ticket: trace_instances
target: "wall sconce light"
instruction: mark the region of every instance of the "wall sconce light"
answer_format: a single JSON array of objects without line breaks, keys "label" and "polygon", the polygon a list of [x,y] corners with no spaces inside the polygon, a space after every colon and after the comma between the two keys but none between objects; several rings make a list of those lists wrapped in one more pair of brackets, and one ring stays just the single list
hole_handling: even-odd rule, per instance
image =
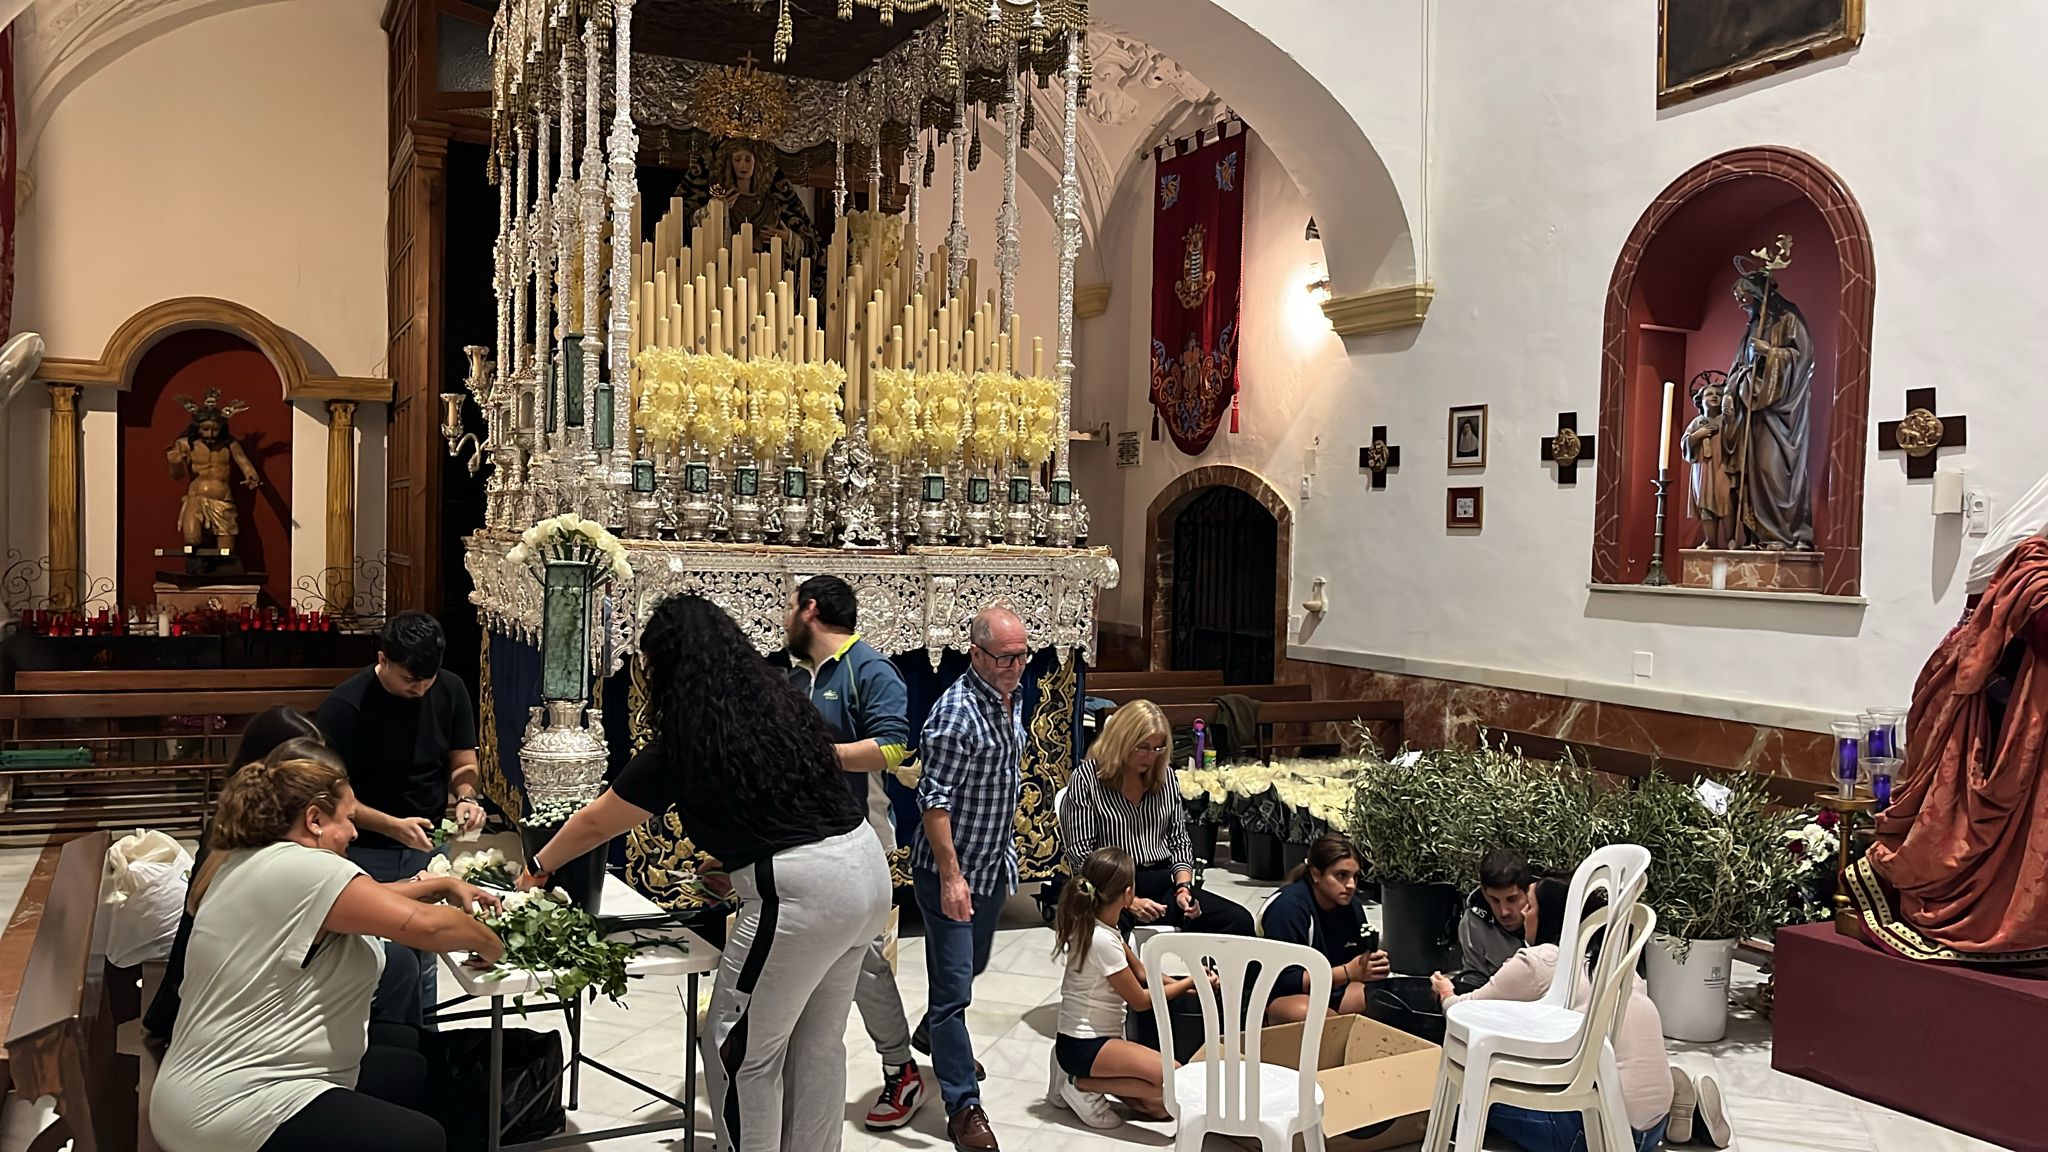
[{"label": "wall sconce light", "polygon": [[1325,276],[1314,280],[1306,285],[1307,291],[1318,304],[1325,303],[1331,298],[1331,288],[1329,279]]},{"label": "wall sconce light", "polygon": [[1310,217],[1307,222],[1305,229],[1304,236],[1304,240],[1320,240],[1320,234],[1319,228],[1314,218]]}]

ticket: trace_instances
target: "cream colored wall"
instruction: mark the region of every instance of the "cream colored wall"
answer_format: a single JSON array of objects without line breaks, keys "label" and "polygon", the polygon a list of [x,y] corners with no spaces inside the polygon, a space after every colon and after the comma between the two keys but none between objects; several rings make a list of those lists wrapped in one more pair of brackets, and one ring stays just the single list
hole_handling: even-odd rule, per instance
[{"label": "cream colored wall", "polygon": [[[42,332],[51,356],[93,358],[127,317],[163,299],[191,295],[219,296],[258,311],[301,339],[315,371],[368,377],[385,374],[386,40],[379,23],[384,0],[287,0],[160,24],[60,96],[48,119],[29,161],[34,187],[18,225],[15,328]],[[47,395],[26,389],[8,414],[7,546],[31,557],[46,554]],[[112,394],[91,388],[83,422],[84,564],[94,576],[115,573],[118,438]],[[293,583],[324,568],[325,406],[301,402],[293,419]],[[357,551],[375,557],[383,542],[383,408],[360,406]]]}]

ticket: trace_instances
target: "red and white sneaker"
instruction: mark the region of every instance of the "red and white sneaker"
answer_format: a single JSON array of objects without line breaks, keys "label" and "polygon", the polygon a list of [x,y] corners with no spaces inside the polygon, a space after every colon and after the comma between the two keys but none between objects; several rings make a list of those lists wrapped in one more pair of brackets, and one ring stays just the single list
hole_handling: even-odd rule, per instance
[{"label": "red and white sneaker", "polygon": [[917,1065],[912,1061],[899,1068],[886,1071],[884,1086],[878,1098],[865,1117],[865,1127],[872,1131],[894,1130],[908,1124],[925,1098],[925,1087]]}]

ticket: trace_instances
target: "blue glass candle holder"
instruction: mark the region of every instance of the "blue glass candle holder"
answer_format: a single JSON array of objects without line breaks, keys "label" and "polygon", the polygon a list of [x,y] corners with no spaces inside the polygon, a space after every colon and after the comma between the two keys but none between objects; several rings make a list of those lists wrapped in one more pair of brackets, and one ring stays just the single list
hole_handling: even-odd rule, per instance
[{"label": "blue glass candle holder", "polygon": [[1864,735],[1863,726],[1859,720],[1834,721],[1832,727],[1836,743],[1836,774],[1839,798],[1850,799],[1854,797],[1859,774],[1860,753]]}]

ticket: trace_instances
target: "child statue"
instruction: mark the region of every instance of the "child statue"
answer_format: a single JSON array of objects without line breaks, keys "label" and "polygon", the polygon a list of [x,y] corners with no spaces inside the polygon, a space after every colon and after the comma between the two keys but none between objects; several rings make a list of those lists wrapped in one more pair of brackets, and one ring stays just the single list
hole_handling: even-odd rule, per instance
[{"label": "child statue", "polygon": [[1734,498],[1735,484],[1725,449],[1726,422],[1723,405],[1723,388],[1718,373],[1705,374],[1692,395],[1698,413],[1687,426],[1681,439],[1681,453],[1690,465],[1690,510],[1703,529],[1702,546],[1711,549],[1730,549],[1735,541]]}]

